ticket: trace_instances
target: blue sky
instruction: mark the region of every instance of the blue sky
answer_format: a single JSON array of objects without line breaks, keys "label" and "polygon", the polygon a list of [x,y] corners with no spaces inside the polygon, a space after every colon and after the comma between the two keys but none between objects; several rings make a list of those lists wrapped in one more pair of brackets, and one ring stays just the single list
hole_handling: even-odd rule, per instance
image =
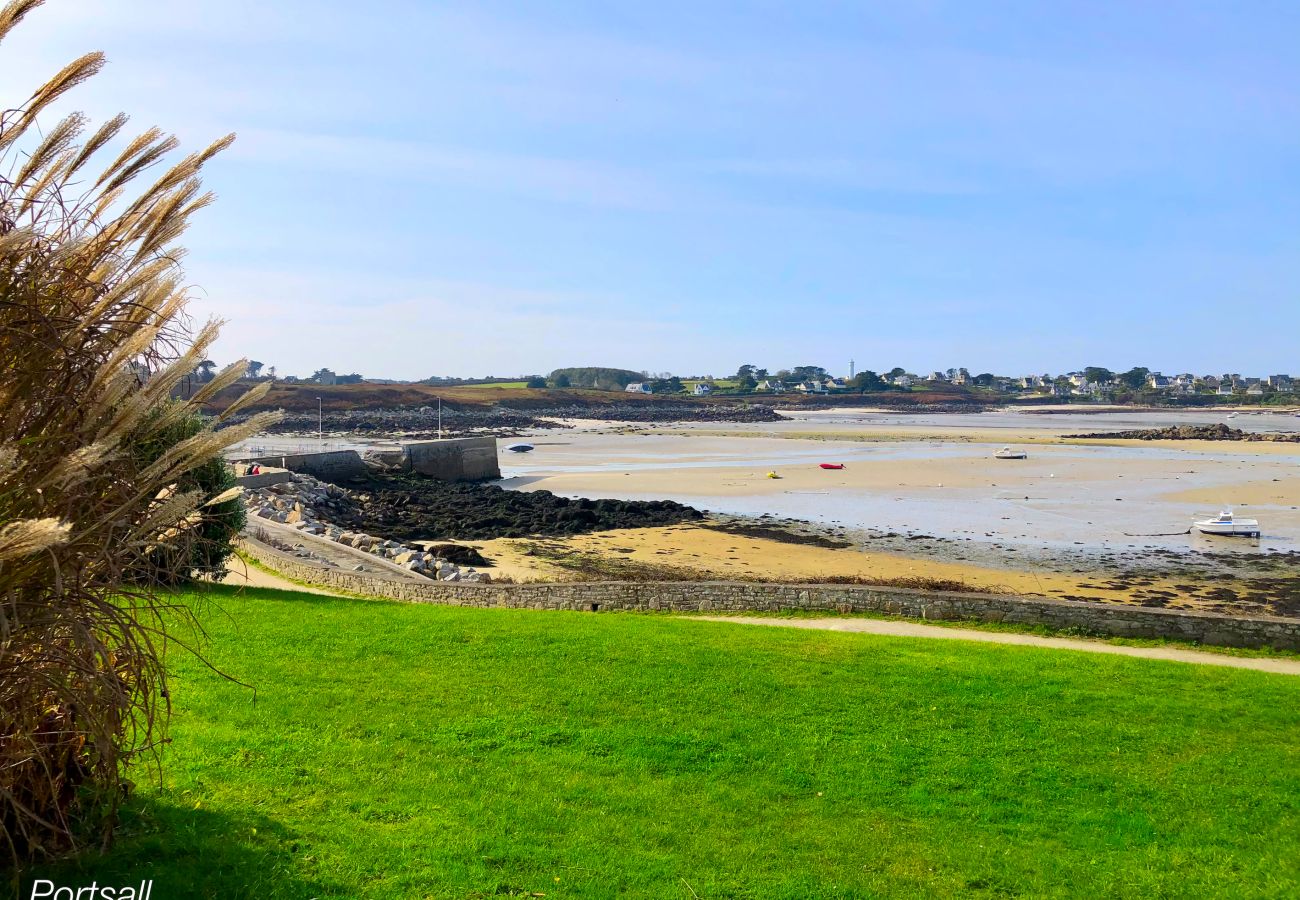
[{"label": "blue sky", "polygon": [[747,362],[775,369],[799,364],[918,371],[957,366],[1014,374],[1084,367],[1300,373],[1300,5],[1292,2],[1066,2],[538,3],[293,0],[53,0],[0,48],[0,83],[9,106],[44,74],[86,49],[105,49],[111,66],[69,104],[100,118],[119,110],[177,133],[188,146],[237,130],[238,144],[212,165],[206,181],[221,197],[187,235],[195,314],[226,319],[218,362],[248,354],[289,375],[324,366],[371,376],[505,375],[571,365],[606,365],[690,374],[724,374]]}]

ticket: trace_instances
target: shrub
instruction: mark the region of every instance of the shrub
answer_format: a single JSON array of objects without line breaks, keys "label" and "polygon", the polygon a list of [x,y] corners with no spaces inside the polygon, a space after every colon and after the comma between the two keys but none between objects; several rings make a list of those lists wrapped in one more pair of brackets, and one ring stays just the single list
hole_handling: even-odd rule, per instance
[{"label": "shrub", "polygon": [[[137,194],[133,182],[160,165],[178,143],[154,128],[125,143],[98,176],[87,170],[126,125],[120,114],[82,140],[87,120],[75,113],[39,132],[36,120],[49,105],[101,69],[103,56],[92,52],[72,62],[20,104],[0,113],[0,366],[0,836],[16,859],[64,851],[97,824],[106,839],[125,789],[127,765],[162,741],[168,698],[162,649],[191,620],[159,591],[162,575],[127,580],[164,557],[190,563],[215,505],[232,501],[232,492],[211,497],[200,474],[225,447],[266,426],[265,416],[216,432],[211,424],[192,428],[194,411],[242,374],[245,362],[232,365],[184,402],[169,401],[181,379],[200,362],[217,331],[213,322],[191,334],[183,314],[187,298],[176,242],[193,213],[210,203],[197,178],[203,165],[232,140],[230,136],[173,164]],[[0,40],[38,5],[40,0],[15,0],[0,8]],[[255,390],[224,412],[223,419],[260,394]]]},{"label": "shrub", "polygon": [[[190,581],[195,575],[217,579],[226,572],[226,560],[234,553],[233,541],[247,522],[243,497],[231,495],[230,499],[212,503],[206,507],[205,514],[190,532],[190,540],[185,545],[173,544],[158,547],[150,556],[146,579],[165,584],[177,584]],[[207,418],[187,409],[172,425],[159,430],[134,448],[138,464],[144,465],[154,462],[165,452],[182,441],[200,434],[205,429]],[[232,468],[219,456],[213,456],[179,478],[177,488],[181,491],[198,491],[203,497],[216,498],[234,493],[237,481]],[[154,415],[166,415],[174,402],[155,411]]]}]

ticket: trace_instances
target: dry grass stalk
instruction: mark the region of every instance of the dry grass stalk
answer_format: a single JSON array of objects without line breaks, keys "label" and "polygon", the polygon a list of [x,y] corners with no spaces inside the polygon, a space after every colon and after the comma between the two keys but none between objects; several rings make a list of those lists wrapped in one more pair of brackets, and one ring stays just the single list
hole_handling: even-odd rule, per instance
[{"label": "dry grass stalk", "polygon": [[[213,498],[175,488],[180,477],[266,424],[263,417],[217,432],[209,428],[174,445],[154,461],[144,461],[136,450],[234,380],[243,363],[230,368],[190,402],[169,405],[181,381],[203,358],[217,331],[211,324],[191,335],[182,314],[187,301],[176,245],[192,214],[213,199],[199,188],[202,165],[231,142],[230,136],[163,169],[177,141],[152,128],[127,143],[105,168],[93,171],[127,122],[118,115],[82,141],[87,122],[80,114],[69,115],[41,134],[35,124],[51,103],[100,70],[104,57],[92,52],[69,64],[18,106],[0,112],[0,837],[14,860],[66,851],[96,822],[107,840],[130,762],[159,744],[165,726],[167,685],[163,659],[169,631],[194,625],[186,609],[176,609],[156,583],[139,580],[159,546],[180,546]],[[0,8],[0,40],[41,2],[16,0]],[[137,180],[160,168],[163,173],[136,194]]]}]

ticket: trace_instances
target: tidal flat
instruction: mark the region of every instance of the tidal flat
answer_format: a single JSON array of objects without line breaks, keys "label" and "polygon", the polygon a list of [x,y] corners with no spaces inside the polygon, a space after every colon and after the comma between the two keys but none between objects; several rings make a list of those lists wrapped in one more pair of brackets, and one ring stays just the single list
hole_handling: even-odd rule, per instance
[{"label": "tidal flat", "polygon": [[[551,579],[586,570],[602,575],[705,577],[791,580],[916,578],[961,583],[975,589],[1244,613],[1300,615],[1300,444],[1226,441],[1085,441],[1071,433],[1221,422],[1222,411],[1171,413],[1122,411],[1048,415],[1018,412],[912,417],[873,410],[807,411],[780,423],[631,427],[573,421],[569,430],[535,438],[536,450],[524,457],[503,453],[503,488],[572,497],[675,501],[708,511],[710,522],[596,533],[531,545],[526,541],[492,541],[488,548],[516,578]],[[1209,538],[1190,532],[1191,522],[1228,506],[1261,521],[1260,540]],[[763,522],[797,534],[828,536],[843,544],[838,549],[732,534],[708,526],[737,521]],[[1293,431],[1296,418],[1271,412],[1235,416],[1235,426],[1247,430]],[[1024,460],[997,460],[994,452],[1007,444],[1027,451]],[[843,464],[844,469],[823,470],[822,463]]]}]

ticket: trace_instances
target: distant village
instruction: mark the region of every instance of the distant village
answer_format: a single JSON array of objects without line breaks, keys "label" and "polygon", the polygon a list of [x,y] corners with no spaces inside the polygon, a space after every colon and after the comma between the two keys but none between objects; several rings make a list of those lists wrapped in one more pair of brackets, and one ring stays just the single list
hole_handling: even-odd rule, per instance
[{"label": "distant village", "polygon": [[[765,370],[743,367],[737,376],[721,379],[710,377],[677,380],[694,395],[709,395],[716,391],[777,394],[790,393],[820,394],[869,392],[875,390],[921,390],[957,386],[1015,395],[1081,398],[1104,401],[1119,395],[1159,393],[1174,396],[1212,395],[1223,396],[1263,396],[1270,393],[1295,394],[1300,380],[1283,374],[1254,377],[1234,373],[1195,375],[1188,372],[1170,376],[1140,367],[1120,374],[1095,367],[1054,376],[1047,373],[1015,377],[985,373],[972,376],[966,368],[954,368],[922,375],[897,369],[881,375],[868,371],[841,377],[831,376],[819,369],[815,373],[782,371],[770,376]],[[660,378],[629,383],[624,390],[634,393],[659,393]]]},{"label": "distant village", "polygon": [[[773,371],[750,365],[741,366],[733,376],[681,376],[608,368],[558,369],[548,375],[478,378],[431,377],[417,382],[362,377],[359,373],[339,374],[325,367],[306,377],[278,376],[275,367],[252,361],[244,374],[245,379],[308,385],[377,384],[414,383],[437,386],[482,385],[494,384],[533,388],[590,388],[638,394],[687,394],[699,397],[717,394],[825,394],[939,390],[954,387],[1022,397],[1051,397],[1102,402],[1136,395],[1178,397],[1260,397],[1297,394],[1300,379],[1289,375],[1244,376],[1239,373],[1166,375],[1140,366],[1121,373],[1094,366],[1053,376],[1047,373],[1012,376],[983,373],[972,376],[966,368],[951,368],[922,375],[898,367],[882,374],[869,370],[857,371],[851,360],[847,376],[833,376],[823,367],[805,366]],[[217,364],[205,360],[195,374],[199,383],[212,380]]]}]

